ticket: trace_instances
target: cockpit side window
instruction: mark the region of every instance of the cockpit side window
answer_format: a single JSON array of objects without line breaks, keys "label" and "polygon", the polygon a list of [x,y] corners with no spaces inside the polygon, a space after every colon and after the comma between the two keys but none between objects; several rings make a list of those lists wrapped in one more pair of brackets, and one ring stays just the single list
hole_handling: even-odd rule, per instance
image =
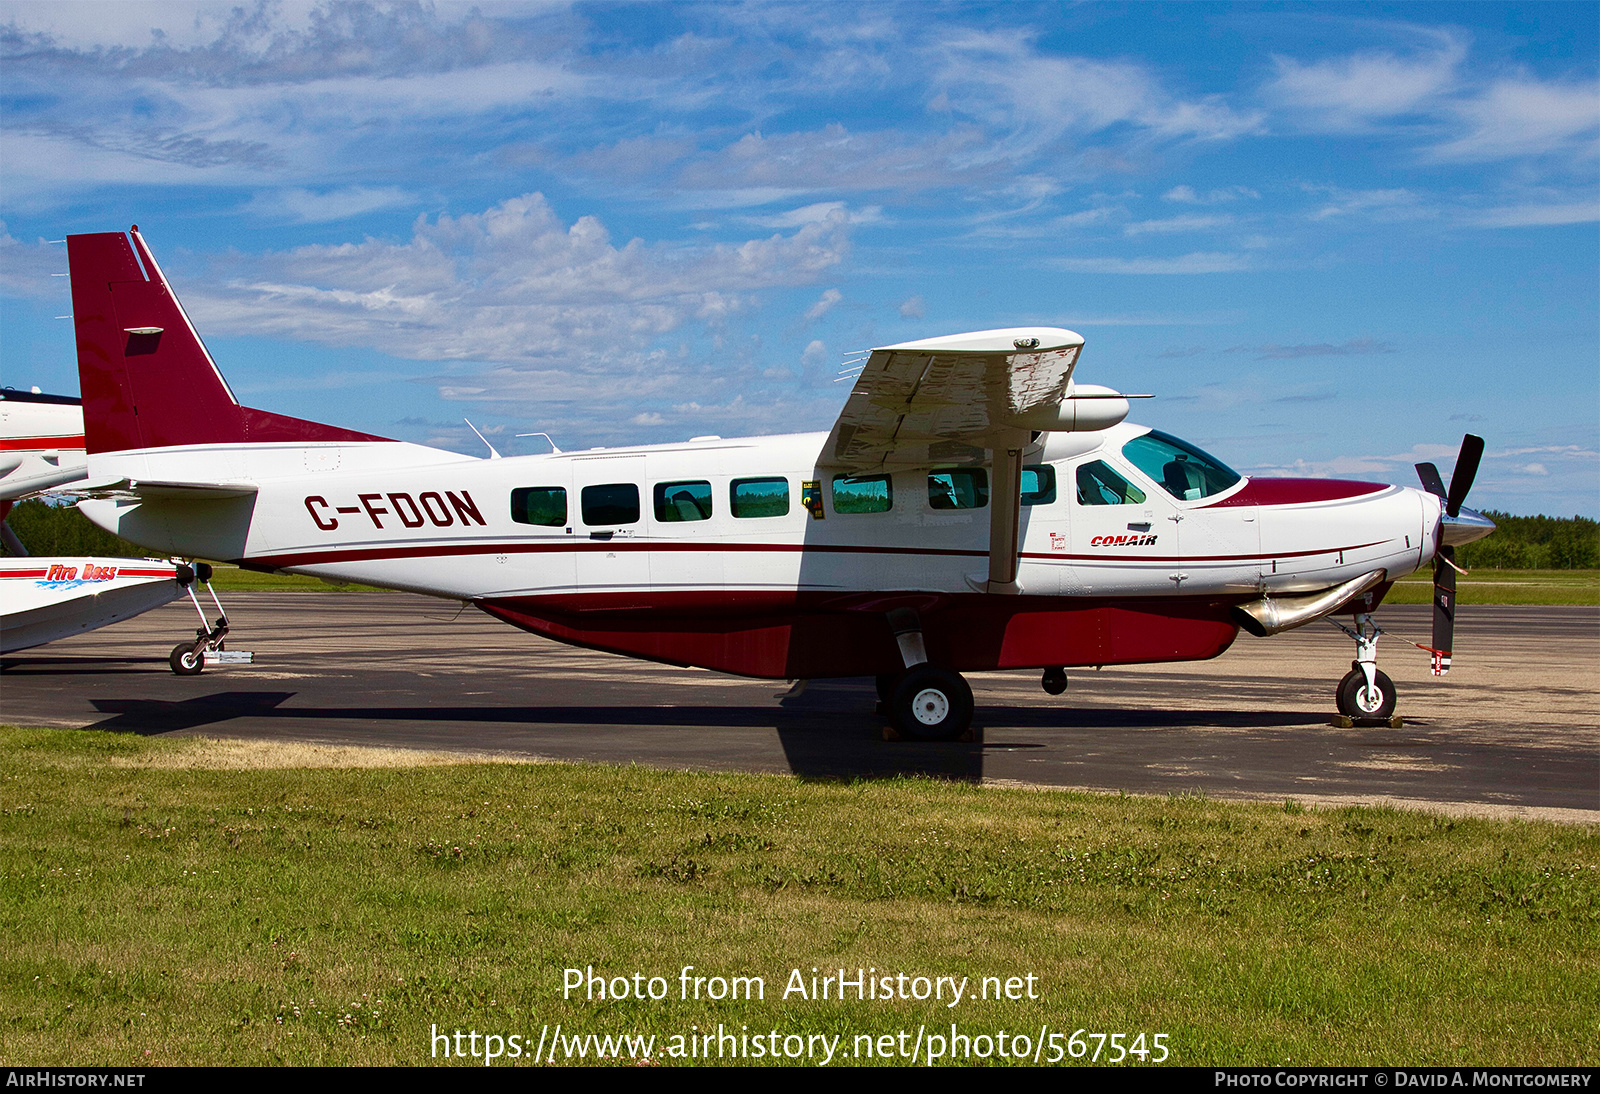
[{"label": "cockpit side window", "polygon": [[1146,499],[1144,492],[1132,484],[1105,462],[1098,460],[1078,467],[1076,473],[1076,494],[1078,503],[1082,505],[1115,505],[1143,503]]},{"label": "cockpit side window", "polygon": [[955,468],[931,471],[927,479],[928,499],[930,508],[937,510],[966,509],[981,508],[988,505],[988,492],[987,472],[981,468]]},{"label": "cockpit side window", "polygon": [[1057,496],[1055,468],[1048,464],[1025,466],[1022,473],[1020,491],[1021,504],[1025,506],[1048,505],[1055,503]]},{"label": "cockpit side window", "polygon": [[1171,495],[1181,500],[1197,500],[1223,492],[1240,482],[1241,476],[1193,445],[1159,431],[1152,431],[1126,443],[1121,450],[1124,456]]}]

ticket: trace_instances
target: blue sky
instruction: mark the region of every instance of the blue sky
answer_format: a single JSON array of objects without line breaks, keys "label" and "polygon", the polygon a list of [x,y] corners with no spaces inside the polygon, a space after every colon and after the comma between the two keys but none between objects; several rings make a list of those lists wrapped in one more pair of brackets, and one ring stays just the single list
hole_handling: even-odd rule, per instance
[{"label": "blue sky", "polygon": [[1190,438],[1247,473],[1335,475],[1415,484],[1413,461],[1451,462],[1465,430],[1489,441],[1472,504],[1523,513],[1600,514],[1600,24],[1594,4],[1166,5],[183,4],[0,2],[0,372],[6,385],[76,391],[64,249],[45,241],[139,223],[241,399],[257,406],[473,453],[483,449],[461,421],[468,417],[507,454],[543,451],[542,430],[565,448],[828,428],[849,385],[833,382],[844,357],[861,348],[965,330],[1028,324],[1066,325],[1087,337],[1079,378],[1158,396],[1136,406],[1135,419]]}]

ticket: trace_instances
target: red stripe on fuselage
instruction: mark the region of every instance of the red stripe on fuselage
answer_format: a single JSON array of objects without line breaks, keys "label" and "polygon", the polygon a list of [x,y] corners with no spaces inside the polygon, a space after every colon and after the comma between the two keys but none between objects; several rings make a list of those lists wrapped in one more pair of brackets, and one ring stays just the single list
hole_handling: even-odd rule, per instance
[{"label": "red stripe on fuselage", "polygon": [[0,439],[0,451],[43,450],[76,450],[85,448],[83,435],[71,435],[28,437]]},{"label": "red stripe on fuselage", "polygon": [[[871,546],[730,543],[669,541],[655,542],[601,540],[527,542],[497,542],[452,543],[397,547],[363,547],[257,556],[237,561],[283,569],[348,562],[496,554],[684,552],[727,553],[793,553],[928,556],[987,558],[989,552],[974,550]],[[1303,557],[1357,550],[1382,544],[1386,540],[1300,551],[1225,555],[1067,554],[1056,552],[1023,552],[1019,557],[1027,559],[1066,561],[1224,562]]]}]

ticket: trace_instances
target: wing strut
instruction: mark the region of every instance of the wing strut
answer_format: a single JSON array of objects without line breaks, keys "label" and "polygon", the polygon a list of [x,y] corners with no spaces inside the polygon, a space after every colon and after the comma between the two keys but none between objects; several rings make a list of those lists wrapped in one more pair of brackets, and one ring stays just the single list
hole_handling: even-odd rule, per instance
[{"label": "wing strut", "polygon": [[1020,537],[1019,533],[1023,452],[1029,438],[1027,432],[1018,432],[1013,436],[997,440],[993,451],[993,479],[990,497],[990,526],[988,580],[977,580],[978,575],[970,575],[967,580],[979,592],[1015,595],[1022,591],[1018,582]]}]

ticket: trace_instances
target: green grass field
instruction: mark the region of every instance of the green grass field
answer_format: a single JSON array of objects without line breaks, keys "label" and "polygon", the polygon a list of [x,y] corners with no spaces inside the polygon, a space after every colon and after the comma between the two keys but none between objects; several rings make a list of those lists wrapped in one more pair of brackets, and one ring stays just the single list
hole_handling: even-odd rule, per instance
[{"label": "green grass field", "polygon": [[286,573],[265,573],[243,569],[225,564],[214,564],[212,582],[219,591],[239,590],[258,591],[300,591],[307,592],[330,591],[385,591],[367,585],[328,582],[318,578]]},{"label": "green grass field", "polygon": [[[1465,576],[1458,576],[1458,598],[1463,604],[1532,605],[1600,605],[1600,570],[1499,570],[1478,567]],[[1425,569],[1398,581],[1384,600],[1389,604],[1426,604],[1432,602],[1432,579],[1430,570]]]},{"label": "green grass field", "polygon": [[[994,1037],[1003,1030],[1064,1049],[1071,1034],[1122,1033],[1149,1055],[1159,1032],[1174,1064],[1593,1064],[1600,987],[1600,836],[1593,827],[1456,819],[1417,813],[1037,792],[918,780],[842,783],[606,766],[434,763],[425,755],[45,730],[0,729],[0,1064],[410,1064],[432,1062],[432,1029],[537,1039],[560,1022],[565,1035],[655,1034],[654,1060],[673,1064],[670,1037],[723,1027],[741,1033],[840,1037],[834,1063],[859,1063],[864,1037],[935,1031]],[[1032,980],[1038,999],[938,1002],[781,998],[791,969],[916,975]],[[563,969],[592,967],[608,976],[662,976],[662,1001],[562,999]],[[700,976],[762,976],[765,1000],[680,1000],[681,966]]]}]

